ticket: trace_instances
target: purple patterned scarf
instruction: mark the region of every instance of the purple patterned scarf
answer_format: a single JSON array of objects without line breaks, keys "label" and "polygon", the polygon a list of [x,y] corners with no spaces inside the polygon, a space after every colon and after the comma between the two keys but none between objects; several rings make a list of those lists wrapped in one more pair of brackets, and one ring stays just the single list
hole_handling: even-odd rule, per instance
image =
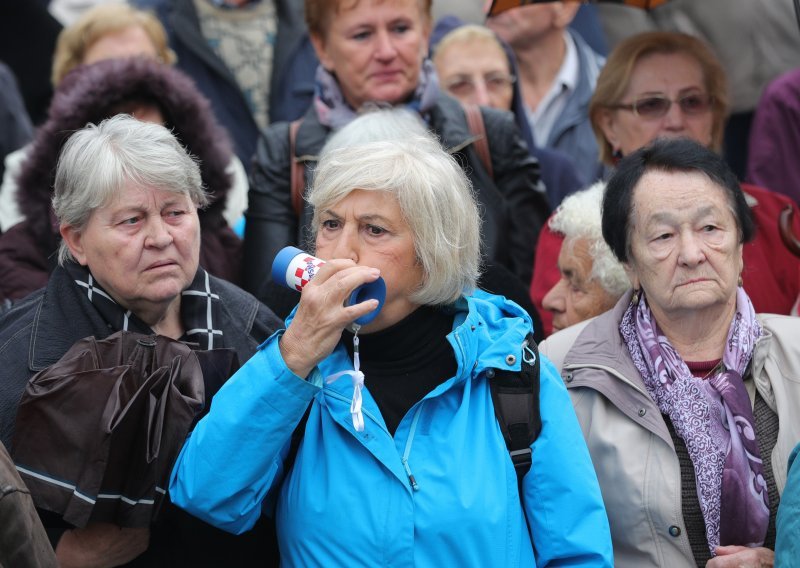
[{"label": "purple patterned scarf", "polygon": [[[335,76],[320,65],[317,69],[316,76],[315,94],[313,103],[321,124],[335,130],[342,128],[358,116],[358,109],[352,109],[345,100],[339,84]],[[418,84],[411,98],[404,106],[422,115],[426,114],[434,105],[439,93],[438,81],[432,62],[426,58],[421,68]],[[374,101],[378,104],[382,101]]]},{"label": "purple patterned scarf", "polygon": [[713,557],[718,545],[762,546],[765,538],[769,519],[768,495],[759,448],[755,438],[754,419],[750,400],[742,378],[751,358],[755,343],[762,333],[750,300],[741,287],[737,290],[737,308],[728,334],[720,370],[706,379],[693,377],[687,366],[665,336],[661,334],[644,297],[636,304],[631,304],[622,318],[620,329],[623,338],[651,396],[663,414],[669,416],[678,435],[685,441],[694,469],[700,506],[705,521],[707,542]]}]

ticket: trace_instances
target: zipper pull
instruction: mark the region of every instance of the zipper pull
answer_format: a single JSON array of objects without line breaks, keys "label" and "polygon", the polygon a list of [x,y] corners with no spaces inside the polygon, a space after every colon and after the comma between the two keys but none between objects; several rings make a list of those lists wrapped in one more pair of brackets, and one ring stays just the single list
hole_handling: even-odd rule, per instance
[{"label": "zipper pull", "polygon": [[410,469],[407,458],[403,457],[402,456],[401,460],[412,488],[415,492],[419,490],[419,486],[415,478]]}]

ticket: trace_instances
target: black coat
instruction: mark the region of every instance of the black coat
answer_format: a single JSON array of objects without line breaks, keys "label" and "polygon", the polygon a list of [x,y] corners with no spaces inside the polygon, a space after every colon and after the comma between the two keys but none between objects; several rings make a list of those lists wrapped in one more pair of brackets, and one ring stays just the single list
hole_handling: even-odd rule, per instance
[{"label": "black coat", "polygon": [[[117,331],[110,328],[81,290],[74,284],[65,270],[58,266],[54,271],[47,286],[17,304],[0,318],[0,437],[6,446],[10,443],[19,400],[30,377],[59,360],[77,340],[90,336],[102,339]],[[132,562],[130,566],[264,566],[274,542],[272,529],[264,522],[245,535],[236,537],[203,523],[174,506],[166,505],[151,532],[150,549]],[[250,358],[260,344],[282,325],[272,312],[253,297],[231,284],[211,276],[212,289],[220,296],[221,311],[218,327],[224,331],[225,347],[235,348],[241,364]],[[56,541],[67,526],[55,515],[43,513],[42,518],[49,535]]]},{"label": "black coat", "polygon": [[[430,113],[429,126],[440,139],[443,146],[454,155],[467,173],[475,190],[483,218],[482,237],[484,258],[505,266],[527,285],[531,280],[535,248],[539,233],[550,212],[546,197],[538,190],[539,170],[538,162],[530,155],[509,112],[481,108],[490,151],[494,174],[494,179],[485,170],[475,148],[462,106],[454,99],[442,93]],[[267,280],[272,261],[279,250],[287,245],[306,247],[309,243],[312,208],[306,204],[300,221],[292,207],[290,185],[289,124],[281,123],[270,127],[260,139],[251,174],[246,227],[244,262],[244,288],[256,294]],[[295,154],[305,162],[306,186],[313,181],[313,167],[332,130],[319,122],[313,105],[307,112],[297,134]]]}]

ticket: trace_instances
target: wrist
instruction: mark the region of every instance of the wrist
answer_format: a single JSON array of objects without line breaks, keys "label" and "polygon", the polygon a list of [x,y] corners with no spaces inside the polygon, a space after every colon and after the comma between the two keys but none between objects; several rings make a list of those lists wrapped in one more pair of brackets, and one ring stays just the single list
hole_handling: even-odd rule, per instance
[{"label": "wrist", "polygon": [[309,365],[307,361],[307,356],[302,348],[302,343],[296,340],[288,329],[280,338],[279,343],[279,350],[282,358],[285,364],[290,371],[302,379],[306,379],[313,368],[313,365]]}]

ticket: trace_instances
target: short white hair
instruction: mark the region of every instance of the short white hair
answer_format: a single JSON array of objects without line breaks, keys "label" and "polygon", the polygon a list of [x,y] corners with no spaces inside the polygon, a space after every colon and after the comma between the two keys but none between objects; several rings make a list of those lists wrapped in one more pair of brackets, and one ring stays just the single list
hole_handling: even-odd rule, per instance
[{"label": "short white hair", "polygon": [[311,230],[315,237],[321,222],[319,213],[339,202],[354,190],[383,191],[396,197],[402,214],[412,233],[417,258],[423,268],[423,282],[408,298],[417,304],[440,305],[454,303],[461,295],[473,293],[480,273],[480,217],[470,182],[459,165],[426,130],[419,118],[407,111],[395,110],[379,110],[364,115],[353,121],[332,137],[322,152],[307,199],[315,211]]},{"label": "short white hair", "polygon": [[[208,196],[203,188],[199,165],[194,157],[189,154],[167,128],[157,124],[143,122],[123,113],[102,121],[98,125],[90,124],[71,135],[64,145],[58,161],[54,185],[53,209],[60,224],[72,226],[79,231],[84,228],[94,210],[108,204],[129,184],[144,187],[153,187],[188,196],[198,208],[208,205]],[[62,240],[58,256],[59,265],[73,258],[66,244]]]},{"label": "short white hair", "polygon": [[593,261],[589,280],[596,280],[606,292],[618,298],[630,287],[630,282],[621,263],[617,259],[604,239],[602,233],[602,204],[605,191],[605,182],[597,182],[588,188],[574,193],[565,198],[549,221],[549,227],[554,231],[562,234],[567,239],[583,238],[589,242],[588,251]]}]

